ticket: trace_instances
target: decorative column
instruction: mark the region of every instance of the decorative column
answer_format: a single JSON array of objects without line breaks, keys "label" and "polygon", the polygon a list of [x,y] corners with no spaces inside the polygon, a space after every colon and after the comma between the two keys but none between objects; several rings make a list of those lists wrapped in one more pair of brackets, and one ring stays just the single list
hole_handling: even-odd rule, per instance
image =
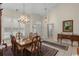
[{"label": "decorative column", "polygon": [[2,27],[1,22],[2,24],[1,20],[2,12],[3,9],[1,7],[1,2],[0,5],[0,45],[1,43],[1,36],[2,32],[1,31],[1,25]]}]

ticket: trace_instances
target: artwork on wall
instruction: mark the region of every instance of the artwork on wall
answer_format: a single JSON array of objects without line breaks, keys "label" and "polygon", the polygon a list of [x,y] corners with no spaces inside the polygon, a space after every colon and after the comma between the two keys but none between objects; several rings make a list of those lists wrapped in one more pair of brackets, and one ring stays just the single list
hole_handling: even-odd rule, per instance
[{"label": "artwork on wall", "polygon": [[73,32],[73,20],[65,20],[67,21],[63,21],[63,32]]}]

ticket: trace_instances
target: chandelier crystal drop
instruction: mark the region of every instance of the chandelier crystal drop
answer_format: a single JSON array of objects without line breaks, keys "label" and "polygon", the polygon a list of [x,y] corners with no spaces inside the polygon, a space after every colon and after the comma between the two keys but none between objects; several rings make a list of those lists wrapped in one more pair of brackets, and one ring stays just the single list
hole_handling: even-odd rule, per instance
[{"label": "chandelier crystal drop", "polygon": [[29,21],[28,20],[27,16],[21,15],[20,17],[20,21],[25,22]]}]

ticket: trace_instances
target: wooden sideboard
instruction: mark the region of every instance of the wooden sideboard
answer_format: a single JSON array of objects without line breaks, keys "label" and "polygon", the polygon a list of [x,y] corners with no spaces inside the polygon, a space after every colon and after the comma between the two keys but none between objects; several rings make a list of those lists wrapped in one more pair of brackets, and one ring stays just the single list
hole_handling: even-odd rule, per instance
[{"label": "wooden sideboard", "polygon": [[79,35],[72,35],[62,34],[58,34],[58,38],[57,36],[58,43],[60,39],[62,44],[62,40],[64,39],[68,40],[67,39],[71,41],[71,45],[73,46],[73,41],[77,41],[78,43],[78,47],[79,45]]}]

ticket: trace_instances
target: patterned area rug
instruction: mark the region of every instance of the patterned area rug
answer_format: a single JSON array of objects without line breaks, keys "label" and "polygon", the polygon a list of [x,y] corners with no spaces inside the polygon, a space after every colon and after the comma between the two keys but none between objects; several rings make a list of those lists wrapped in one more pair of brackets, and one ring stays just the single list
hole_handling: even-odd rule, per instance
[{"label": "patterned area rug", "polygon": [[41,56],[55,56],[57,54],[58,50],[51,48],[47,46],[43,45],[41,50],[42,52],[41,51]]},{"label": "patterned area rug", "polygon": [[45,43],[55,47],[58,48],[65,50],[68,50],[68,46],[66,46],[56,43],[47,41],[43,41],[43,43]]},{"label": "patterned area rug", "polygon": [[[54,49],[44,45],[42,45],[41,52],[41,54],[37,56],[55,56],[57,54],[58,50]],[[11,48],[11,47],[6,48],[8,49],[4,49],[3,56],[13,56],[13,54]],[[24,56],[25,56],[25,55],[24,54]],[[26,54],[26,56],[27,56],[27,55]]]}]

